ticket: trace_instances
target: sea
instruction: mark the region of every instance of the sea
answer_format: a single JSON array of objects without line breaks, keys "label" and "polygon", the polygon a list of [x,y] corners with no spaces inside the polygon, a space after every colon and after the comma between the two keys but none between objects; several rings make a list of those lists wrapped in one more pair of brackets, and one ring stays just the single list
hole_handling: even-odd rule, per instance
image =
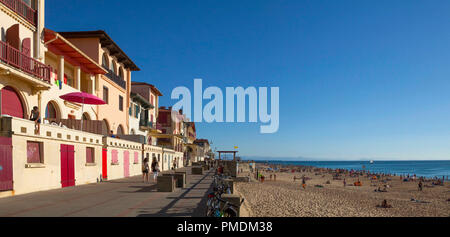
[{"label": "sea", "polygon": [[415,174],[420,177],[434,178],[435,177],[442,178],[444,175],[447,180],[450,175],[450,160],[441,160],[419,161],[373,161],[373,164],[369,161],[306,161],[260,160],[253,159],[258,163],[264,163],[286,165],[296,165],[311,166],[325,168],[355,170],[362,170],[379,173],[383,173],[397,175],[411,175]]}]

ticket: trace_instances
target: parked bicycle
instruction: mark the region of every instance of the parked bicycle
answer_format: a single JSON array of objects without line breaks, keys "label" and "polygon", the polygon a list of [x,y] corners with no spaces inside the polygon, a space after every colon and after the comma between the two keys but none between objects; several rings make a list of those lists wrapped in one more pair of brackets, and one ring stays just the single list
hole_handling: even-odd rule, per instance
[{"label": "parked bicycle", "polygon": [[[236,210],[237,206],[224,200],[220,197],[225,193],[227,194],[231,194],[231,188],[228,183],[224,181],[227,177],[222,174],[218,174],[213,176],[213,191],[208,195],[207,206],[206,216],[211,217],[237,217],[237,212]],[[244,201],[243,199],[241,203]]]}]

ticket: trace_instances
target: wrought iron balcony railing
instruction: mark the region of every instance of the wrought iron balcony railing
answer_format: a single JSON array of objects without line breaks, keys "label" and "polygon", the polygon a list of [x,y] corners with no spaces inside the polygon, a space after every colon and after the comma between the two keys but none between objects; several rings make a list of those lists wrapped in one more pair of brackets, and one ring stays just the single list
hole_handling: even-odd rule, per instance
[{"label": "wrought iron balcony railing", "polygon": [[104,68],[109,72],[105,74],[105,76],[112,80],[114,82],[118,85],[125,89],[126,89],[126,81],[124,80],[113,72],[112,70]]},{"label": "wrought iron balcony railing", "polygon": [[12,66],[39,79],[50,83],[50,67],[44,64],[33,58],[28,56],[6,43],[0,40],[0,61],[4,63]]},{"label": "wrought iron balcony railing", "polygon": [[28,4],[21,0],[0,0],[0,2],[19,15],[25,19],[29,22],[34,25],[36,25],[37,21],[37,11],[31,8]]}]

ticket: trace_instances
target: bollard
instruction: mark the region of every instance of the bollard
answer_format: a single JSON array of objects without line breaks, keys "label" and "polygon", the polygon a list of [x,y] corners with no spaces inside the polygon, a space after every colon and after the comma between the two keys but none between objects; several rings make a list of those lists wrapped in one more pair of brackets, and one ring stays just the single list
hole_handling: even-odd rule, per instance
[{"label": "bollard", "polygon": [[183,175],[184,187],[188,186],[186,185],[189,184],[188,176],[186,171],[178,171],[174,173],[177,174],[181,174]]},{"label": "bollard", "polygon": [[[241,198],[240,195],[234,194],[222,194],[221,198],[226,201],[238,207],[233,207],[237,212],[237,217],[241,216],[240,215]],[[225,203],[220,203],[222,209],[224,204]]]},{"label": "bollard", "polygon": [[171,192],[175,191],[176,185],[176,181],[172,175],[165,175],[163,174],[162,176],[158,176],[157,179],[157,191],[160,192]]},{"label": "bollard", "polygon": [[203,175],[203,168],[199,166],[196,166],[191,168],[192,172],[192,175]]}]

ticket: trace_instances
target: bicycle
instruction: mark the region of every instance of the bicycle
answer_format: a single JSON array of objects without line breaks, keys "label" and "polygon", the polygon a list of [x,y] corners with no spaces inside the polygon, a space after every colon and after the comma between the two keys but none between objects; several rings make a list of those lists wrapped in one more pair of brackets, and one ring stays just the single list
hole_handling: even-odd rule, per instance
[{"label": "bicycle", "polygon": [[[239,208],[239,206],[235,205],[216,196],[214,200],[211,203],[211,208],[207,210],[207,217],[238,217],[238,213],[237,208]],[[244,199],[243,198],[240,203],[241,206],[244,201]],[[225,203],[224,204],[221,209],[221,203]]]}]

